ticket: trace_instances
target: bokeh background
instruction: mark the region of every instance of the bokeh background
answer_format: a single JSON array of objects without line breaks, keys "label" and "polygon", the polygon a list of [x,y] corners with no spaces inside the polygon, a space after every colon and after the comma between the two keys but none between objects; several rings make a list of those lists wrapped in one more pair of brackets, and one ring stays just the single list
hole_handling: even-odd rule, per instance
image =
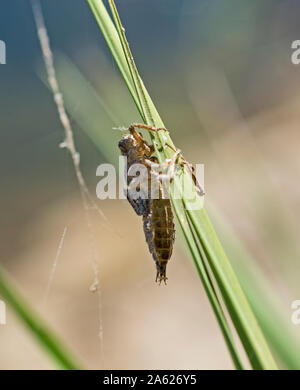
[{"label": "bokeh background", "polygon": [[[133,369],[233,369],[232,363],[199,279],[179,236],[168,270],[168,287],[156,285],[154,264],[145,244],[141,220],[125,200],[96,200],[96,167],[102,162],[117,161],[119,152],[116,144],[121,134],[111,129],[115,126],[125,126],[140,119],[85,0],[45,0],[41,1],[55,59],[55,63],[70,115],[84,175],[90,190],[109,222],[109,227],[96,212],[92,216],[101,288],[100,317],[98,296],[88,291],[93,279],[93,244],[88,230],[77,183],[69,155],[58,147],[64,137],[52,96],[45,82],[45,72],[29,0],[2,0],[0,7],[0,39],[7,43],[7,64],[0,66],[1,165],[1,262],[13,277],[23,293],[81,359],[87,368]],[[221,227],[218,232],[225,245],[232,237],[242,243],[260,277],[271,285],[282,308],[282,317],[290,321],[290,302],[299,298],[300,162],[299,148],[300,142],[300,67],[291,63],[291,42],[300,38],[300,3],[294,0],[118,0],[117,5],[136,61],[145,83],[176,145],[192,163],[205,163],[206,203],[230,230],[226,235]],[[56,368],[8,308],[7,326],[0,326],[0,369],[49,369]],[[53,264],[64,230],[65,235],[48,299],[44,299]],[[103,352],[99,338],[99,317],[103,327]],[[300,336],[300,328],[291,324],[291,330]]]}]

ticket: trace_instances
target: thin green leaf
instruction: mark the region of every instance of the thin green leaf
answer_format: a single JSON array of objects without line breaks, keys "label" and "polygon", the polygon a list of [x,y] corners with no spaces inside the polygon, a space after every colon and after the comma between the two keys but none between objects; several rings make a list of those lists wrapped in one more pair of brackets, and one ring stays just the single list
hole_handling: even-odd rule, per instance
[{"label": "thin green leaf", "polygon": [[290,314],[282,303],[279,294],[264,276],[261,271],[237,237],[235,233],[223,219],[213,206],[209,204],[209,210],[218,231],[222,231],[222,235],[227,252],[231,255],[233,267],[240,280],[246,295],[269,344],[279,360],[283,364],[284,368],[291,369],[300,369],[300,342],[294,326],[290,320]]},{"label": "thin green leaf", "polygon": [[[185,207],[185,213],[180,213],[178,220],[190,218],[195,234],[201,245],[216,280],[223,299],[229,313],[246,351],[253,368],[258,369],[277,369],[276,365],[263,335],[235,274],[215,232],[201,204],[201,200],[196,198],[199,203],[198,210],[189,210],[189,200],[183,197],[183,203]],[[117,31],[121,43],[113,47],[114,51],[117,47],[118,53],[112,52],[119,66],[122,66],[121,73],[127,75],[126,83],[132,96],[137,90],[134,100],[145,122],[160,127],[164,127],[163,123],[148,94],[138,73],[125,36],[125,32],[121,24],[114,2],[109,0],[113,16],[117,26]],[[115,26],[102,22],[109,17],[101,0],[87,0],[95,16],[107,42],[110,35],[116,35],[112,31]],[[154,144],[159,160],[162,161],[172,154],[165,146],[167,142],[170,146],[174,145],[168,133],[163,138],[157,133]],[[185,236],[189,247],[195,249],[197,246],[190,228],[190,234]],[[187,186],[193,186],[191,178],[187,178]],[[128,69],[133,81],[128,80]],[[157,147],[156,142],[163,146],[163,150]],[[124,50],[120,53],[120,46]],[[119,61],[123,54],[124,59]]]},{"label": "thin green leaf", "polygon": [[[255,261],[237,239],[236,235],[221,218],[220,214],[207,202],[205,207],[209,206],[209,215],[213,218],[214,226],[222,237],[222,241],[231,261],[232,265],[261,328],[278,361],[287,369],[300,369],[300,343],[291,323],[289,313],[281,303],[278,293],[267,281],[259,268],[255,266]],[[114,132],[111,137],[105,136],[105,131],[111,127],[111,120],[116,126],[122,122],[115,122],[116,112],[111,115],[111,111],[119,110],[121,105],[124,111],[130,116],[131,106],[130,102],[121,102],[126,96],[119,96],[120,104],[116,106],[111,105],[109,110],[106,110],[98,94],[89,84],[73,63],[56,55],[58,76],[61,74],[61,83],[68,111],[85,132],[89,135],[102,154],[106,156],[109,162],[115,163],[116,153],[114,146],[117,141],[114,137]],[[76,96],[83,96],[81,107],[76,106]],[[116,98],[114,91],[107,90],[111,93],[108,100],[112,103]],[[116,76],[112,70],[110,77]],[[186,222],[182,227],[186,230]],[[179,203],[179,210],[183,209]],[[195,248],[193,253],[198,253]],[[190,238],[185,239],[191,242]],[[197,259],[201,260],[198,254]],[[194,262],[195,257],[192,252]]]},{"label": "thin green leaf", "polygon": [[101,30],[103,34],[105,40],[114,58],[124,80],[135,103],[142,117],[143,116],[143,112],[138,99],[133,85],[131,76],[130,71],[128,67],[126,59],[123,53],[122,47],[119,39],[118,34],[110,17],[102,1],[98,2],[97,3],[91,0],[87,0],[88,3]]},{"label": "thin green leaf", "polygon": [[172,200],[173,206],[177,219],[179,222],[189,250],[190,250],[194,263],[207,295],[223,335],[230,354],[236,369],[246,369],[240,356],[227,321],[208,272],[206,269],[202,251],[199,247],[193,230],[188,219],[182,218],[183,212],[181,208],[181,202]]},{"label": "thin green leaf", "polygon": [[29,329],[35,337],[59,366],[64,369],[71,370],[80,369],[76,360],[65,345],[35,311],[20,293],[5,271],[0,266],[0,295],[4,301],[10,305],[17,315]]},{"label": "thin green leaf", "polygon": [[[103,128],[109,128],[108,119],[114,120],[115,116],[107,106],[83,77],[75,66],[68,60],[60,55],[56,57],[57,67],[58,74],[62,73],[61,78],[61,85],[63,89],[66,106],[71,115],[75,118],[77,123],[87,132],[99,149],[111,163],[116,163],[115,158],[115,153],[113,153],[112,144],[117,142],[111,137],[104,137],[104,133],[99,132],[99,122]],[[188,237],[191,233],[186,224],[186,220],[180,220],[187,242],[193,246],[190,250],[205,289],[223,333],[230,353],[237,369],[243,369],[243,363],[234,344],[234,340],[223,312],[220,304],[214,290],[214,287],[200,257],[198,248],[194,246],[194,241],[192,237]],[[179,218],[183,211],[181,201],[176,201],[174,205],[174,209]],[[83,102],[79,109],[76,105],[74,99],[77,96],[81,96]],[[101,112],[98,107],[102,107]]]}]

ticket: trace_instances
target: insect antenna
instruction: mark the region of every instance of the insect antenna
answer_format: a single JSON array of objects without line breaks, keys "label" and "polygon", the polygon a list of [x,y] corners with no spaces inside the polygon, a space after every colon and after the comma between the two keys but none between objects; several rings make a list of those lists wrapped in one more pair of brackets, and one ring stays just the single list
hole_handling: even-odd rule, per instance
[{"label": "insect antenna", "polygon": [[117,130],[123,132],[128,131],[128,128],[127,128],[123,126],[124,127],[113,127],[112,130]]}]

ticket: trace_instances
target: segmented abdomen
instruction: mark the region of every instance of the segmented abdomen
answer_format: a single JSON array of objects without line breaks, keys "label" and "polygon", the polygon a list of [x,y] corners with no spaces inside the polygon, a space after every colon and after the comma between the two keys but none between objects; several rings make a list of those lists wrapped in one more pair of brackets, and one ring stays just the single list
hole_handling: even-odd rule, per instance
[{"label": "segmented abdomen", "polygon": [[149,201],[149,210],[148,214],[143,216],[145,237],[154,260],[160,263],[167,263],[171,256],[175,237],[175,231],[170,200],[168,199],[154,199]]}]

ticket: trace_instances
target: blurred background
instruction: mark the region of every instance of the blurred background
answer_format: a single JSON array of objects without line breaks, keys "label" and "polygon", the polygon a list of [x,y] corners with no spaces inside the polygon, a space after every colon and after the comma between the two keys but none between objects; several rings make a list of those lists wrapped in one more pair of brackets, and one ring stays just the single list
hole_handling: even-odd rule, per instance
[{"label": "blurred background", "polygon": [[[52,96],[47,86],[44,66],[29,1],[2,0],[0,7],[0,39],[6,42],[7,65],[0,65],[1,164],[1,263],[11,274],[24,294],[80,358],[87,368],[128,369],[233,369],[230,357],[197,274],[180,237],[168,266],[168,287],[155,285],[155,267],[145,242],[141,220],[125,200],[96,200],[96,168],[100,163],[118,161],[119,151],[116,145],[121,134],[111,129],[115,126],[125,126],[140,119],[85,0],[41,0],[59,78],[71,118],[83,173],[92,194],[109,221],[109,227],[97,213],[92,214],[94,237],[98,259],[101,290],[100,314],[98,296],[89,291],[93,278],[93,249],[71,160],[67,152],[57,146],[65,138]],[[230,253],[231,236],[242,244],[259,276],[276,292],[275,300],[282,309],[282,319],[289,323],[292,331],[300,337],[300,328],[290,323],[292,301],[300,298],[299,275],[300,186],[298,182],[300,170],[300,110],[300,67],[291,63],[291,42],[300,38],[300,3],[295,0],[123,0],[116,3],[141,75],[176,145],[192,163],[205,163],[206,204],[224,225],[217,232]],[[6,326],[0,326],[0,369],[50,369],[56,367],[9,309]],[[62,235],[64,237],[47,302],[44,298]],[[99,338],[99,317],[103,328],[103,355]],[[242,259],[233,255],[236,268]]]}]

